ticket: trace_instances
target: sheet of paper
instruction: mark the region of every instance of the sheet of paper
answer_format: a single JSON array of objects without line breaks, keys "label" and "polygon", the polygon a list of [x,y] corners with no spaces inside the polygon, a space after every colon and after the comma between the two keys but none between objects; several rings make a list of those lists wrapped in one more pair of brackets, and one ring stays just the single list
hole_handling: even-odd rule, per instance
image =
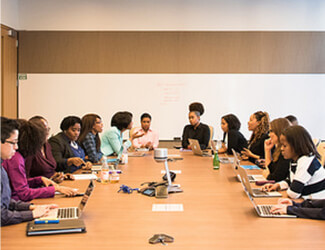
[{"label": "sheet of paper", "polygon": [[152,207],[152,211],[161,212],[180,212],[184,211],[183,204],[153,204]]},{"label": "sheet of paper", "polygon": [[90,179],[96,180],[97,178],[98,177],[94,174],[77,174],[73,175],[76,181],[77,180],[92,180]]},{"label": "sheet of paper", "polygon": [[[170,172],[174,172],[176,174],[181,174],[181,170],[170,170]],[[161,170],[161,174],[165,174],[167,172],[165,170]]]}]

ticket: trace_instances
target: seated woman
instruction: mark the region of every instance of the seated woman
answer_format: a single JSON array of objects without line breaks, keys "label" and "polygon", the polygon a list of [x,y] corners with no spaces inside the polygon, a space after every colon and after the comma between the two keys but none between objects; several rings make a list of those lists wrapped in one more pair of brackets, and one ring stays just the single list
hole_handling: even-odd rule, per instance
[{"label": "seated woman", "polygon": [[300,203],[296,202],[293,201],[287,198],[283,198],[278,200],[278,205],[273,206],[270,211],[272,213],[277,213],[284,214],[295,215],[299,218],[315,219],[324,220],[325,220],[325,199],[317,200],[306,200]]},{"label": "seated woman", "polygon": [[[5,169],[1,166],[1,226],[3,226],[20,223],[26,221],[32,220],[41,217],[46,216],[50,209],[57,208],[57,204],[37,206],[27,202],[17,201],[11,199],[11,190],[9,181],[7,173]],[[10,160],[15,154],[18,147],[18,131],[19,127],[18,123],[14,120],[3,117],[1,117],[1,164],[3,160]]]},{"label": "seated woman", "polygon": [[310,135],[302,126],[291,126],[284,131],[280,136],[281,150],[284,159],[291,159],[289,177],[287,180],[278,182],[274,184],[268,184],[263,186],[263,189],[268,191],[279,190],[283,190],[287,189],[287,193],[289,197],[295,199],[299,198],[308,199],[325,199],[325,170],[318,160],[320,157],[319,153],[318,153]]},{"label": "seated woman", "polygon": [[268,134],[269,130],[269,116],[267,112],[258,111],[251,115],[248,124],[248,129],[253,132],[250,139],[248,146],[248,148],[243,148],[245,149],[241,152],[243,156],[243,159],[247,159],[253,163],[255,163],[256,160],[260,159],[264,159],[265,155],[264,145],[264,141],[269,138]]},{"label": "seated woman", "polygon": [[[265,165],[269,170],[269,174],[266,179],[270,180],[281,181],[286,179],[289,175],[289,169],[290,161],[289,159],[285,159],[281,153],[281,148],[280,137],[282,132],[290,126],[290,122],[285,118],[279,118],[274,120],[270,123],[270,127],[269,134],[270,138],[265,141]],[[273,155],[272,153],[273,150]]]},{"label": "seated woman", "polygon": [[19,146],[18,150],[12,158],[3,162],[3,166],[7,173],[9,178],[12,191],[12,198],[16,200],[29,201],[38,198],[46,198],[55,196],[55,191],[58,191],[69,196],[75,195],[77,193],[74,189],[57,185],[57,184],[45,177],[40,177],[42,176],[27,179],[25,168],[25,158],[31,155],[35,155],[37,151],[39,151],[46,141],[46,135],[47,133],[44,127],[35,123],[29,122],[25,120],[19,120],[20,126],[19,130],[18,145]]},{"label": "seated woman", "polygon": [[[39,151],[37,151],[35,155],[30,155],[25,158],[25,162],[26,174],[27,178],[33,177],[42,176],[49,178],[50,178],[55,175],[56,171],[56,162],[52,154],[51,147],[47,140],[46,141]],[[46,131],[46,138],[48,138],[50,129],[48,125],[48,123],[46,119],[40,116],[33,116],[29,121],[34,123],[38,123],[41,127],[43,125]]]},{"label": "seated woman", "polygon": [[200,117],[201,116],[203,115],[205,110],[203,104],[198,102],[194,102],[190,104],[189,107],[189,112],[196,111],[200,113]]},{"label": "seated woman", "polygon": [[186,125],[184,128],[182,138],[182,147],[185,149],[191,149],[188,139],[197,139],[199,142],[201,149],[203,150],[207,148],[209,144],[210,138],[210,130],[208,126],[200,122],[200,113],[197,111],[192,111],[190,112],[189,113],[189,117],[190,125]]},{"label": "seated woman", "polygon": [[110,156],[115,154],[120,157],[124,149],[126,150],[132,145],[131,141],[136,138],[143,136],[144,135],[138,132],[131,134],[129,139],[123,144],[123,132],[131,129],[133,125],[132,118],[132,114],[126,111],[124,112],[118,112],[112,117],[111,122],[111,128],[105,132],[102,137],[101,150],[104,155]]},{"label": "seated woman", "polygon": [[134,139],[132,142],[132,144],[135,149],[142,148],[146,148],[150,150],[152,150],[158,147],[159,141],[158,133],[150,129],[151,121],[151,115],[147,113],[145,113],[141,115],[141,128],[134,130],[134,132],[138,132],[145,135],[142,136],[142,137]]},{"label": "seated woman", "polygon": [[52,152],[53,156],[56,161],[57,165],[56,171],[61,171],[65,173],[72,173],[81,168],[86,169],[91,169],[92,163],[84,161],[85,157],[84,151],[77,142],[80,133],[81,127],[81,121],[79,117],[73,116],[68,116],[63,119],[60,125],[61,132],[54,136],[49,139],[49,142],[52,148]]},{"label": "seated woman", "polygon": [[239,131],[241,124],[239,120],[236,116],[232,114],[228,114],[228,115],[223,116],[221,120],[221,127],[224,133],[223,138],[222,148],[218,150],[219,153],[223,153],[227,152],[228,154],[232,154],[232,149],[233,149],[237,152],[241,152],[243,149],[247,147],[247,141],[240,131]]},{"label": "seated woman", "polygon": [[89,161],[93,162],[91,163],[96,163],[100,162],[101,158],[102,158],[103,154],[100,149],[101,145],[101,141],[99,135],[103,130],[103,124],[100,116],[99,116],[95,114],[88,114],[82,117],[82,125],[80,135],[78,141],[78,143],[82,146]]}]

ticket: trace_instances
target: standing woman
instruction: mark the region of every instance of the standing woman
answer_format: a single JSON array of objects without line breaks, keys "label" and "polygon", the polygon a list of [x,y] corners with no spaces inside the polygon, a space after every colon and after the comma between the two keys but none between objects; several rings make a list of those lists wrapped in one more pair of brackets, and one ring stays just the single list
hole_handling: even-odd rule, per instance
[{"label": "standing woman", "polygon": [[12,191],[12,198],[16,200],[29,201],[38,198],[47,198],[55,196],[55,191],[58,191],[69,196],[75,195],[76,191],[71,188],[57,185],[57,184],[45,177],[40,176],[26,179],[25,158],[36,154],[45,143],[47,133],[44,126],[24,120],[19,120],[20,128],[19,127],[18,146],[18,150],[12,158],[3,162],[3,166],[8,174]]},{"label": "standing woman", "polygon": [[102,151],[104,155],[110,156],[112,155],[116,155],[120,157],[124,149],[128,149],[132,144],[132,140],[144,135],[137,132],[131,135],[129,139],[123,144],[123,132],[132,128],[133,124],[132,119],[133,115],[129,112],[125,111],[123,112],[118,112],[114,114],[111,120],[111,128],[105,132],[102,137],[101,147],[101,151]]},{"label": "standing woman", "polygon": [[63,119],[60,125],[62,131],[49,139],[49,143],[51,144],[52,148],[52,153],[56,161],[57,165],[57,171],[62,171],[66,173],[72,173],[81,168],[86,169],[90,169],[92,165],[91,162],[84,163],[85,155],[84,151],[81,147],[77,142],[80,133],[81,127],[81,118],[74,116],[68,116]]},{"label": "standing woman", "polygon": [[219,153],[223,153],[227,152],[228,154],[232,154],[232,150],[233,148],[236,152],[240,152],[244,149],[242,148],[247,148],[247,141],[240,131],[239,130],[241,126],[241,124],[239,120],[236,116],[232,114],[228,114],[228,115],[223,116],[221,120],[221,127],[224,133],[223,136],[223,141],[222,148],[218,150]]},{"label": "standing woman", "polygon": [[210,130],[208,126],[200,122],[200,117],[201,113],[198,111],[190,111],[189,114],[189,119],[190,125],[186,125],[184,128],[182,138],[182,147],[185,149],[191,149],[188,139],[197,139],[199,142],[201,149],[203,150],[207,148],[209,144],[210,138]]},{"label": "standing woman", "polygon": [[270,123],[270,127],[269,134],[270,138],[265,141],[265,165],[269,170],[270,173],[267,177],[268,180],[275,180],[276,182],[284,180],[289,176],[289,169],[290,161],[289,159],[285,159],[281,153],[281,148],[280,137],[283,132],[291,125],[289,121],[285,118],[279,118],[274,120]]},{"label": "standing woman", "polygon": [[268,134],[269,130],[269,116],[267,112],[258,111],[251,115],[248,124],[248,129],[253,132],[250,139],[248,146],[248,148],[243,148],[245,149],[241,152],[243,155],[243,159],[247,159],[253,163],[255,163],[255,161],[260,159],[264,159],[265,155],[264,145],[264,141],[269,138]]},{"label": "standing woman", "polygon": [[88,160],[94,163],[100,162],[101,158],[102,158],[103,154],[100,149],[101,145],[101,141],[99,135],[103,130],[103,124],[100,116],[99,116],[95,114],[88,114],[82,117],[82,126],[80,134],[78,141],[79,143],[83,148],[85,152],[86,156],[88,156]]}]

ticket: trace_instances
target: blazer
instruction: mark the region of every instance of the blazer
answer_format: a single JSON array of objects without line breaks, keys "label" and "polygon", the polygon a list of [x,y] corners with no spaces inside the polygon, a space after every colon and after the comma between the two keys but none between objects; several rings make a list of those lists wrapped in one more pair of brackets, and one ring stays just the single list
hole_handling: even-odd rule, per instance
[{"label": "blazer", "polygon": [[57,165],[56,171],[59,172],[71,173],[73,169],[73,166],[68,166],[66,161],[70,158],[75,157],[75,156],[70,146],[68,137],[62,132],[61,132],[56,135],[50,138],[49,141],[50,146],[51,145],[52,149],[52,153]]}]

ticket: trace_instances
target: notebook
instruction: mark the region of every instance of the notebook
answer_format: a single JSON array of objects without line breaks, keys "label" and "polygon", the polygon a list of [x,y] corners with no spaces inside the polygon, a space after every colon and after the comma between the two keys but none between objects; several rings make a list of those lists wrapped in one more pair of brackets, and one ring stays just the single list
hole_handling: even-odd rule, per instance
[{"label": "notebook", "polygon": [[193,153],[194,155],[205,156],[211,157],[212,156],[210,152],[201,150],[201,148],[199,144],[199,141],[195,139],[188,139],[189,142]]},{"label": "notebook", "polygon": [[254,197],[280,197],[282,196],[281,193],[273,191],[271,192],[263,191],[261,188],[255,189],[252,188],[248,179],[248,177],[245,169],[241,167],[239,167],[238,170],[238,172],[240,176],[242,184],[243,184],[244,190],[248,190],[249,194]]},{"label": "notebook", "polygon": [[71,220],[63,220],[61,221],[57,224],[35,224],[34,221],[28,222],[27,226],[26,231],[27,236],[46,235],[53,234],[76,233],[82,233],[86,232],[86,228],[83,220],[81,219],[75,219]]},{"label": "notebook", "polygon": [[[232,152],[234,156],[234,164],[232,165],[233,167],[238,180],[239,181],[241,181],[240,176],[238,173],[238,168],[241,167],[245,168],[245,166],[244,165],[240,165],[240,162],[238,158],[237,153],[233,148],[232,151]],[[249,182],[264,181],[266,180],[264,176],[262,175],[248,175]],[[250,168],[249,168],[247,169],[252,169]],[[258,169],[260,169],[259,167]]]},{"label": "notebook", "polygon": [[71,219],[75,219],[80,218],[82,212],[87,202],[93,191],[94,187],[93,180],[90,180],[90,182],[80,203],[78,207],[73,207],[57,208],[50,210],[49,214],[45,217],[42,217],[38,220],[43,220],[56,218],[60,220],[61,223],[61,220]]}]

